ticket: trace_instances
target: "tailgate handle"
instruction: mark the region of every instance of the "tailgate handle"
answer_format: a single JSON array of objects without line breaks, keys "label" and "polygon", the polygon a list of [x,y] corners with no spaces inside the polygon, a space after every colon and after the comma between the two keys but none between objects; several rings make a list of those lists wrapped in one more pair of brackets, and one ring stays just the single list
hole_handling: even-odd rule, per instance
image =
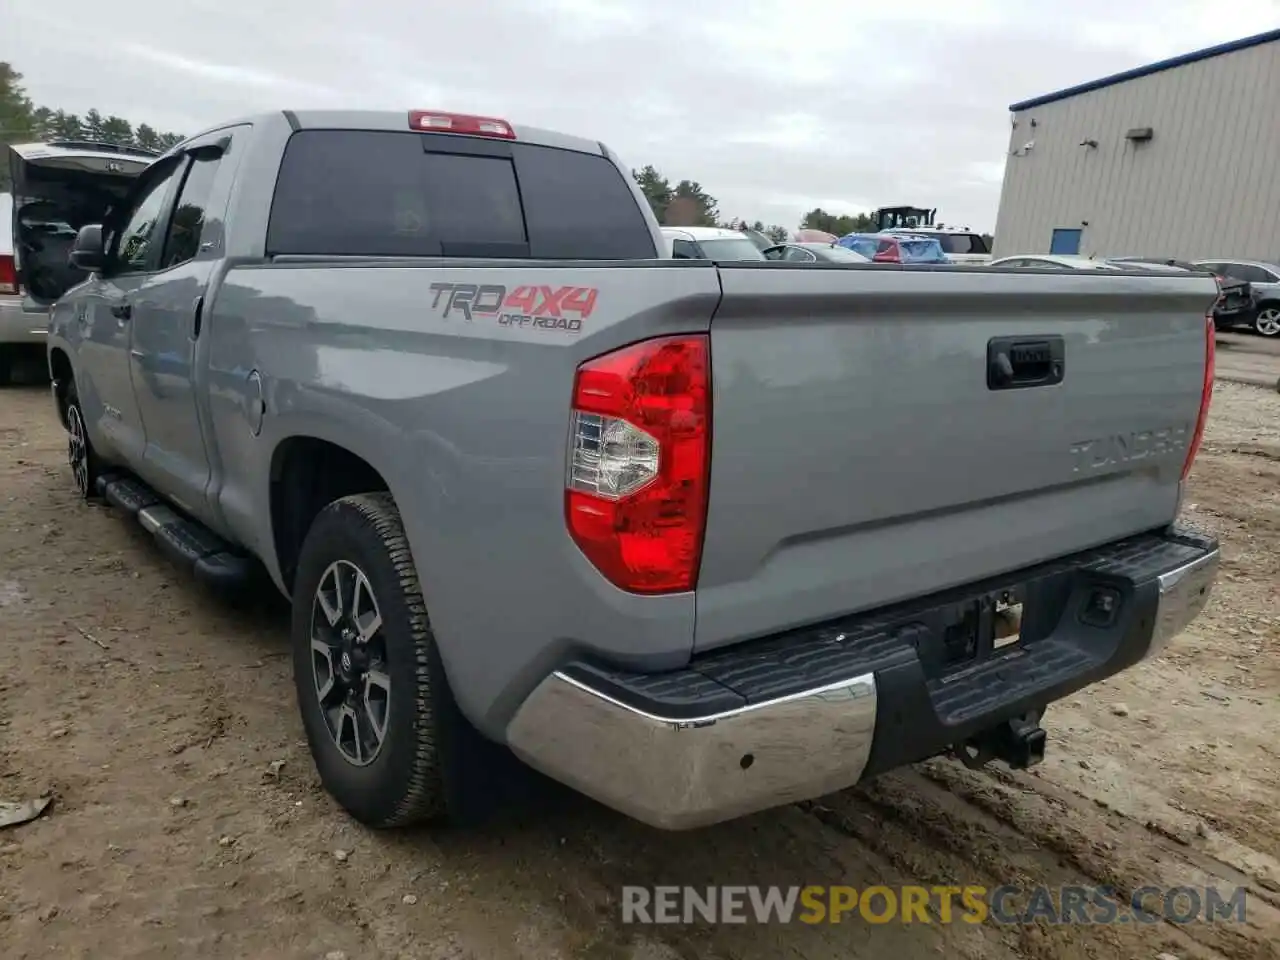
[{"label": "tailgate handle", "polygon": [[1052,335],[1040,337],[1012,337],[994,338],[989,341],[987,352],[987,385],[990,390],[1013,389],[1055,385],[1063,381],[1065,374],[1065,344],[1062,336]]}]

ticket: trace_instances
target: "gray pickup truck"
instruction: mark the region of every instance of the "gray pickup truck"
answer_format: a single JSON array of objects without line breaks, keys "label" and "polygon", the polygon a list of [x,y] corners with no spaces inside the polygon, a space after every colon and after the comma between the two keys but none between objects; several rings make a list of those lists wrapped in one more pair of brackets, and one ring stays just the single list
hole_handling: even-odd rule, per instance
[{"label": "gray pickup truck", "polygon": [[234,587],[262,568],[291,601],[296,697],[322,783],[358,821],[384,827],[458,813],[476,743],[509,755],[633,817],[664,828],[690,828],[843,788],[901,765],[949,751],[967,763],[1032,764],[1043,755],[1046,705],[1159,652],[1205,605],[1218,565],[1217,543],[1174,524],[1202,432],[1212,385],[1211,276],[1113,273],[663,260],[659,228],[623,166],[603,144],[490,119],[436,113],[280,112],[226,124],[189,140],[147,166],[105,224],[81,228],[71,258],[90,276],[60,297],[52,313],[48,356],[77,490],[132,513],[163,549],[207,582]]}]

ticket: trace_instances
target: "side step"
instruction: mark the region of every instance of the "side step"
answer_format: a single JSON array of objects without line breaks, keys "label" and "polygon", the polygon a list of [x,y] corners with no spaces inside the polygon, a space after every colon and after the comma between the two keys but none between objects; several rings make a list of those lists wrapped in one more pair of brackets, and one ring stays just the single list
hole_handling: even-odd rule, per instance
[{"label": "side step", "polygon": [[106,502],[136,518],[145,530],[153,536],[162,552],[176,563],[191,570],[197,579],[220,589],[242,585],[248,581],[253,572],[255,562],[200,523],[181,514],[166,504],[160,496],[146,484],[131,475],[108,474],[98,477],[97,490]]}]

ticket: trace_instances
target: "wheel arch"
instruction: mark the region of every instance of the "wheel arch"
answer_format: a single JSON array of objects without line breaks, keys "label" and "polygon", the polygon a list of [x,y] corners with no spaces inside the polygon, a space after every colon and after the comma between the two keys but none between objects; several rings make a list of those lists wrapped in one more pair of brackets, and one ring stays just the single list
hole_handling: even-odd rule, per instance
[{"label": "wheel arch", "polygon": [[274,447],[270,461],[268,501],[269,505],[271,540],[282,584],[291,594],[302,544],[315,518],[324,507],[342,497],[360,493],[386,492],[395,495],[384,474],[367,458],[345,445],[317,436],[298,434],[284,437]]},{"label": "wheel arch", "polygon": [[62,347],[56,346],[49,350],[49,368],[58,416],[63,428],[67,429],[66,406],[67,389],[74,380],[74,371],[69,355]]}]

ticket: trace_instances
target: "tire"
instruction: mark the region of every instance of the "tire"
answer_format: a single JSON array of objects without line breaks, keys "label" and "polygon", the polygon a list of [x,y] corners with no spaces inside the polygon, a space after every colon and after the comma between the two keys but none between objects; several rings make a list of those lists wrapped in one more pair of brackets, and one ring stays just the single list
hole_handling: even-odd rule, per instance
[{"label": "tire", "polygon": [[[450,809],[450,737],[461,718],[449,692],[399,513],[389,493],[347,496],[328,505],[318,515],[304,540],[294,584],[292,630],[296,694],[309,746],[323,786],[357,821],[375,828],[397,827],[443,817]],[[340,609],[332,602],[338,582],[342,588]],[[363,584],[353,604],[355,583]],[[331,626],[334,611],[340,612],[336,626]],[[381,624],[372,630],[374,611]]]},{"label": "tire", "polygon": [[1270,302],[1259,306],[1253,324],[1255,332],[1265,337],[1275,337],[1280,335],[1280,304]]},{"label": "tire", "polygon": [[72,472],[73,482],[81,499],[87,500],[97,496],[96,483],[101,471],[101,463],[89,437],[83,410],[74,381],[67,384],[65,404],[68,438],[68,462]]}]

